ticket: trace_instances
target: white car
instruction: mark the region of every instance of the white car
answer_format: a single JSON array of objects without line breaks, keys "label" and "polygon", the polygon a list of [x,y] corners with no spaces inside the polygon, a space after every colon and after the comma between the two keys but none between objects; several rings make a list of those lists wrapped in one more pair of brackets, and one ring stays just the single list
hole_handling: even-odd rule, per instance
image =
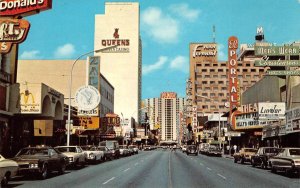
[{"label": "white car", "polygon": [[129,151],[127,145],[120,145],[119,148],[121,157],[122,156],[128,156],[129,155]]},{"label": "white car", "polygon": [[80,146],[58,146],[54,148],[58,150],[58,151],[62,153],[68,157],[68,165],[72,166],[77,167],[78,165],[85,166],[85,165],[87,158],[86,154],[85,154]]},{"label": "white car", "polygon": [[18,166],[17,162],[16,162],[12,160],[6,159],[1,155],[0,156],[0,175],[1,187],[5,187],[7,185],[10,178],[15,176],[16,175],[18,170]]},{"label": "white car", "polygon": [[81,146],[82,150],[83,150],[87,157],[87,161],[96,163],[97,162],[104,161],[104,151],[99,150],[96,146]]}]

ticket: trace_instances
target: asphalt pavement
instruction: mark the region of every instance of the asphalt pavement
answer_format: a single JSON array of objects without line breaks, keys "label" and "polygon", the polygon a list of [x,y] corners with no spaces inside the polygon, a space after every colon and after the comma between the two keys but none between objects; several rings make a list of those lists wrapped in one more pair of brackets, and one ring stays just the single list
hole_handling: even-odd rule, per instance
[{"label": "asphalt pavement", "polygon": [[203,155],[193,156],[184,154],[179,150],[173,152],[167,149],[159,149],[150,151],[142,151],[138,154],[129,157],[125,157],[117,160],[109,161],[94,165],[88,165],[84,168],[73,170],[67,170],[65,174],[61,175],[54,173],[47,180],[37,180],[33,177],[18,177],[9,182],[9,187],[47,188],[48,187],[59,188],[70,187],[91,188],[95,187],[121,188],[126,187],[135,188],[183,188],[214,187],[219,188],[226,187],[231,188],[238,187],[255,187],[259,188],[264,187],[278,187],[282,188],[287,187],[296,188],[300,188],[300,179],[297,177],[287,177],[282,174],[274,174],[267,170],[255,168],[248,164],[235,164],[232,159],[227,157],[211,157]]}]

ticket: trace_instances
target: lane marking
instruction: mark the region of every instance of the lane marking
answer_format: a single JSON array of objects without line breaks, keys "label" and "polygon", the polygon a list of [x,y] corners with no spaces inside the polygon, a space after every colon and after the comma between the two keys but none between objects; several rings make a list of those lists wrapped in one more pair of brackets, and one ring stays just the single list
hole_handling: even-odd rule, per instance
[{"label": "lane marking", "polygon": [[136,166],[140,163],[135,163],[135,167]]},{"label": "lane marking", "polygon": [[207,169],[208,170],[210,170],[211,172],[212,168],[211,170],[208,166]]},{"label": "lane marking", "polygon": [[129,168],[127,168],[127,169],[122,172],[125,172],[129,170],[131,169]]},{"label": "lane marking", "polygon": [[112,178],[103,183],[104,184],[106,184],[116,178],[114,177],[112,177]]},{"label": "lane marking", "polygon": [[226,180],[227,178],[224,176],[220,174],[217,174],[217,175]]},{"label": "lane marking", "polygon": [[201,166],[203,166],[203,163],[200,163]]}]

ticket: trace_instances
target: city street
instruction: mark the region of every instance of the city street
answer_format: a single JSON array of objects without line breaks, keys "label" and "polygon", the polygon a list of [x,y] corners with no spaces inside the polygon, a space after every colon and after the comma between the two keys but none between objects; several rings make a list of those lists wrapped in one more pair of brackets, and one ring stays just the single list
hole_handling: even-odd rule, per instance
[{"label": "city street", "polygon": [[167,149],[158,149],[151,151],[141,151],[139,154],[95,165],[88,165],[82,169],[72,170],[67,170],[64,175],[59,175],[53,174],[49,179],[43,180],[36,180],[31,177],[22,178],[18,177],[9,182],[9,187],[61,187],[146,187],[176,187],[180,188],[187,187],[282,187],[299,187],[300,183],[300,179],[296,177],[287,177],[282,174],[274,174],[269,171],[258,168],[254,168],[248,164],[243,165],[233,163],[233,160],[228,158],[210,157],[202,155],[194,156],[188,156],[179,150],[173,152]]}]

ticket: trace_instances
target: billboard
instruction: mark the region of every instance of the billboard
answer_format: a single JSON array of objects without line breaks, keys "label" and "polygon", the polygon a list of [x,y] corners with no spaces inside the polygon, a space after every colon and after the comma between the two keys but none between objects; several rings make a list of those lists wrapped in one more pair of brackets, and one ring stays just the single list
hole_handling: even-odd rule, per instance
[{"label": "billboard", "polygon": [[286,116],[286,133],[300,132],[300,108],[298,107],[299,108],[295,108],[287,111]]},{"label": "billboard", "polygon": [[274,120],[285,119],[285,103],[283,102],[262,102],[258,103],[258,119],[261,120]]}]

